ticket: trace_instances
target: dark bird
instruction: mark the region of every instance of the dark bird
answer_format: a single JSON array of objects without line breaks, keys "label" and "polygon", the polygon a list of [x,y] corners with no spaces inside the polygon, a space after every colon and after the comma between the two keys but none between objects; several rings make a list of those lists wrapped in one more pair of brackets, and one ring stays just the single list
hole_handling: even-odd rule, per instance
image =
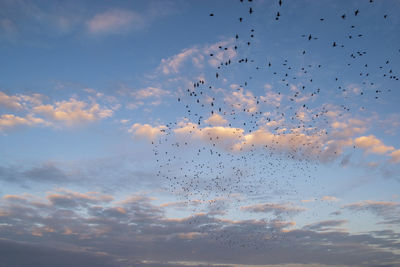
[{"label": "dark bird", "polygon": [[355,16],[357,16],[359,12],[359,10],[358,9],[354,12]]},{"label": "dark bird", "polygon": [[214,14],[212,13],[208,16],[214,16]]},{"label": "dark bird", "polygon": [[344,13],[341,17],[342,17],[343,20],[344,18],[345,20],[346,16]]}]

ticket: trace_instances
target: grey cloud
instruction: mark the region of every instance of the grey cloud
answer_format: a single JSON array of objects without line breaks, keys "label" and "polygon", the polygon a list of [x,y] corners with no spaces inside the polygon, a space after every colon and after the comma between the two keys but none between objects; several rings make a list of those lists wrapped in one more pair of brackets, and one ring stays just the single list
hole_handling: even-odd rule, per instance
[{"label": "grey cloud", "polygon": [[25,184],[28,182],[35,182],[44,183],[42,182],[51,183],[60,183],[67,182],[72,179],[66,175],[64,171],[52,163],[44,163],[25,170],[19,166],[15,165],[7,166],[0,166],[0,180],[13,183]]},{"label": "grey cloud", "polygon": [[297,207],[290,204],[265,203],[263,204],[258,204],[247,206],[241,207],[242,210],[257,213],[272,213],[277,216],[287,215],[291,215],[299,213],[305,210],[305,209],[301,207]]},{"label": "grey cloud", "polygon": [[347,220],[326,220],[328,221],[323,221],[307,225],[302,228],[304,229],[317,231],[324,230],[329,230],[333,229],[330,227],[338,227],[348,222]]},{"label": "grey cloud", "polygon": [[[125,201],[117,202],[87,202],[78,209],[74,207],[53,205],[48,199],[42,203],[28,197],[23,201],[14,198],[3,200],[0,207],[0,233],[3,238],[40,246],[53,244],[63,250],[80,250],[97,255],[109,255],[110,267],[116,258],[121,266],[156,266],[169,265],[173,266],[172,262],[209,262],[227,265],[236,264],[278,264],[299,263],[340,264],[350,266],[374,266],[380,264],[396,264],[400,262],[400,257],[389,251],[400,248],[394,232],[374,232],[356,235],[341,231],[320,232],[316,230],[326,227],[340,226],[344,221],[327,221],[318,223],[306,229],[284,230],[291,223],[277,220],[251,220],[231,221],[214,217],[212,213],[201,213],[180,219],[172,219],[165,217],[163,209],[153,204],[151,198],[144,196],[133,196]],[[68,195],[68,191],[58,193]],[[60,260],[65,256],[59,254]]]},{"label": "grey cloud", "polygon": [[33,168],[29,170],[22,173],[24,177],[30,180],[35,181],[39,181],[58,182],[62,182],[68,180],[68,178],[66,174],[54,164],[50,163],[45,163],[45,164]]},{"label": "grey cloud", "polygon": [[30,244],[21,242],[16,242],[8,240],[0,239],[0,266],[17,267],[27,266],[36,267],[51,267],[56,266],[60,267],[81,266],[89,266],[110,267],[123,266],[114,259],[113,258],[93,253],[89,253],[82,251],[71,251]]},{"label": "grey cloud", "polygon": [[348,204],[343,206],[342,209],[346,209],[355,212],[369,212],[377,216],[382,218],[384,221],[381,222],[381,224],[396,224],[400,223],[400,203],[396,202],[392,202],[374,201],[368,200],[366,201]]}]

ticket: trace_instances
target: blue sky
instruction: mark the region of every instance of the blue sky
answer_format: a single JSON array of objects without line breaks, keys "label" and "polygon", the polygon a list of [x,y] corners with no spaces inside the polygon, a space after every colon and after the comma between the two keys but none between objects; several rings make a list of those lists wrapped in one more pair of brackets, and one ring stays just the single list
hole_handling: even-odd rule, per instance
[{"label": "blue sky", "polygon": [[400,70],[399,1],[288,1],[210,1],[50,1],[4,0],[0,5],[0,262],[13,266],[71,266],[233,266],[399,266],[400,211],[399,188],[400,141],[399,84]]}]

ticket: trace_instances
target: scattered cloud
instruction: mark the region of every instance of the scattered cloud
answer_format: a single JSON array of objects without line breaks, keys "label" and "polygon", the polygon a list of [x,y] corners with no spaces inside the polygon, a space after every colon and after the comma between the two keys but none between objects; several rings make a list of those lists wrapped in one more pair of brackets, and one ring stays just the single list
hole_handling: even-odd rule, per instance
[{"label": "scattered cloud", "polygon": [[311,224],[309,224],[303,227],[303,229],[311,230],[316,231],[335,231],[339,230],[335,227],[339,227],[348,222],[347,220],[326,220],[328,221],[323,221]]},{"label": "scattered cloud", "polygon": [[206,120],[204,122],[213,126],[219,126],[224,125],[228,123],[229,122],[220,115],[216,113],[215,113],[212,115]]},{"label": "scattered cloud", "polygon": [[389,224],[400,224],[400,203],[392,201],[379,201],[365,200],[365,201],[348,204],[341,207],[344,209],[350,210],[354,212],[367,211],[379,217],[384,219],[384,221],[380,223]]},{"label": "scattered cloud", "polygon": [[382,141],[377,138],[373,135],[368,135],[370,136],[362,136],[355,139],[355,145],[366,150],[368,152],[366,153],[384,154],[386,153],[394,150],[394,147],[384,145]]},{"label": "scattered cloud", "polygon": [[391,159],[392,162],[395,163],[399,163],[400,161],[400,149],[399,149],[397,150],[396,150],[390,153]]},{"label": "scattered cloud", "polygon": [[144,124],[136,123],[131,126],[131,128],[127,131],[131,133],[135,136],[135,137],[143,139],[147,139],[153,141],[159,136],[164,134],[164,133],[167,128],[167,127],[162,125],[158,126],[152,126],[148,124]]},{"label": "scattered cloud", "polygon": [[226,102],[234,108],[238,110],[246,110],[251,113],[256,112],[258,108],[257,103],[257,99],[253,94],[251,91],[240,88],[239,90],[233,92],[225,97],[224,101]]},{"label": "scattered cloud", "polygon": [[6,130],[11,129],[18,126],[26,126],[43,125],[47,125],[48,123],[44,120],[41,118],[35,117],[32,115],[28,115],[25,117],[21,117],[11,114],[4,114],[0,115],[0,132]]},{"label": "scattered cloud", "polygon": [[321,200],[331,202],[335,202],[339,201],[339,199],[333,196],[323,196],[321,199]]},{"label": "scattered cloud", "polygon": [[78,124],[83,122],[87,122],[94,121],[106,118],[112,116],[113,112],[111,109],[102,108],[99,104],[95,103],[89,104],[85,102],[71,98],[67,101],[65,100],[52,104],[35,106],[33,109],[33,112],[43,115],[48,119],[58,121],[64,122],[68,125]]},{"label": "scattered cloud", "polygon": [[34,126],[38,125],[51,126],[59,126],[59,123],[70,126],[99,120],[113,116],[113,110],[118,109],[118,104],[111,109],[100,106],[94,99],[91,99],[91,103],[79,100],[73,97],[68,100],[59,101],[51,104],[44,104],[43,102],[47,97],[40,94],[25,95],[21,94],[10,95],[0,92],[0,104],[21,114],[2,114],[0,118],[0,131],[11,129],[18,126]]},{"label": "scattered cloud", "polygon": [[166,95],[170,94],[170,92],[159,88],[153,87],[146,87],[148,88],[141,89],[135,92],[132,92],[132,94],[135,98],[140,99],[144,99],[153,97],[158,98],[162,97]]},{"label": "scattered cloud", "polygon": [[272,213],[276,216],[278,216],[287,215],[287,216],[296,214],[301,212],[305,210],[305,208],[294,206],[290,204],[283,204],[269,203],[266,203],[262,204],[258,204],[247,206],[241,207],[241,210],[250,212],[259,213]]},{"label": "scattered cloud", "polygon": [[[199,46],[195,46],[188,48],[184,49],[179,53],[170,57],[161,60],[158,70],[167,75],[180,73],[184,68],[188,69],[186,64],[189,63],[197,69],[201,69],[205,67],[207,63],[212,66],[215,67],[222,62],[227,62],[235,58],[237,55],[236,51],[230,47],[234,40],[231,39],[226,41],[222,41],[209,45]],[[212,55],[210,59],[206,62],[206,58],[210,58],[210,55]]]},{"label": "scattered cloud", "polygon": [[144,26],[145,20],[141,15],[133,11],[127,10],[118,9],[114,9],[101,13],[97,14],[92,18],[86,22],[87,24],[88,31],[93,34],[105,34],[103,33],[111,34],[120,33],[128,30],[133,26],[138,28]]}]

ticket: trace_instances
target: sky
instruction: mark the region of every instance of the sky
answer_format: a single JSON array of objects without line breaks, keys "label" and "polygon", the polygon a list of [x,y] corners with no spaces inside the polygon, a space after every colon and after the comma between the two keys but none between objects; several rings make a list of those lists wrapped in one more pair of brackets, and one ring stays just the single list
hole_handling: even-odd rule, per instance
[{"label": "sky", "polygon": [[400,69],[400,1],[396,0],[319,0],[255,0],[185,1],[181,0],[89,1],[58,1],[0,0],[0,266],[72,266],[209,267],[213,266],[248,267],[400,266]]}]

